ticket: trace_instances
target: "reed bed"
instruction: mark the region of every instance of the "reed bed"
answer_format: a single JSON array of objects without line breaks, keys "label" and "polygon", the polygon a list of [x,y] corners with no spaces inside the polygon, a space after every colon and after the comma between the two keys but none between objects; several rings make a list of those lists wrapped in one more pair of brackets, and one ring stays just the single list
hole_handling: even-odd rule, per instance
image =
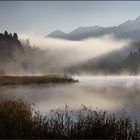
[{"label": "reed bed", "polygon": [[50,111],[46,116],[42,116],[38,110],[33,105],[26,102],[22,100],[1,100],[0,103],[0,138],[34,138],[63,139],[126,139],[124,140],[139,139],[140,137],[140,125],[136,121],[132,121],[127,115],[123,115],[119,117],[110,112],[104,111],[93,110],[87,107],[83,106],[78,109],[72,110],[67,106],[65,106],[65,109],[59,109]]}]

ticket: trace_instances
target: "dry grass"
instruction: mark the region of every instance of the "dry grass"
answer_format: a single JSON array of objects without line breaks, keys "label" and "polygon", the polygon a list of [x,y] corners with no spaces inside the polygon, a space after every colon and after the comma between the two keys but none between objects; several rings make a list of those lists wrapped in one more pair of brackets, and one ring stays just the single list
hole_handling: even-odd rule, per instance
[{"label": "dry grass", "polygon": [[26,84],[38,84],[53,83],[58,83],[73,82],[78,82],[78,81],[73,79],[73,78],[65,76],[49,75],[45,76],[0,76],[0,85],[11,85]]},{"label": "dry grass", "polygon": [[60,109],[56,110],[50,112],[50,114],[44,117],[36,110],[35,110],[33,106],[21,100],[1,100],[0,103],[0,138],[51,138],[80,139],[91,139],[89,138],[96,139],[123,139],[127,140],[132,139],[136,139],[140,138],[140,126],[135,122],[130,120],[128,116],[117,117],[113,114],[109,113],[105,111],[99,111],[90,109],[84,106],[83,106],[79,109],[75,110],[71,110],[66,106],[64,110]]}]

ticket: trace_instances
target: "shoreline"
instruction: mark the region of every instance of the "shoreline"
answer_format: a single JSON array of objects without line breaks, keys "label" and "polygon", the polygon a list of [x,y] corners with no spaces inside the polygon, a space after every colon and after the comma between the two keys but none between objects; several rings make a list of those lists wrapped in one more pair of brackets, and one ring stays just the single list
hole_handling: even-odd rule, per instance
[{"label": "shoreline", "polygon": [[52,75],[44,75],[42,76],[0,76],[0,85],[4,86],[5,85],[21,85],[36,84],[40,84],[55,83],[70,83],[77,82],[79,81],[71,77],[66,76]]}]

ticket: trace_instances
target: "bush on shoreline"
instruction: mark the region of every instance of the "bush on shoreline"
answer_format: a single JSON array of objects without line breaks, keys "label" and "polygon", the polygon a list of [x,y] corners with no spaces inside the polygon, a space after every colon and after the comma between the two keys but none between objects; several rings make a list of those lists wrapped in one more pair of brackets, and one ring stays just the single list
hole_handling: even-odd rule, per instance
[{"label": "bush on shoreline", "polygon": [[43,116],[35,109],[33,105],[27,103],[22,100],[1,100],[0,103],[0,138],[66,138],[70,139],[68,138],[75,139],[73,138],[84,139],[124,139],[128,140],[129,139],[136,139],[140,138],[140,126],[135,122],[129,119],[129,117],[125,116],[118,117],[113,114],[109,113],[105,111],[99,111],[90,109],[84,106],[83,106],[79,109],[75,110],[71,110],[67,105],[64,109],[60,109],[54,110],[49,113],[49,115]]}]

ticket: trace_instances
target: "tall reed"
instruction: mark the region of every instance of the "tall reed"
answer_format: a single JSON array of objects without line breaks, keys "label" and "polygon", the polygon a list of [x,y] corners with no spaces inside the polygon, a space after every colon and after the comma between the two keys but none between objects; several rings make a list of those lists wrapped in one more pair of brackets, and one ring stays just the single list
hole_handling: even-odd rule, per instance
[{"label": "tall reed", "polygon": [[80,109],[71,110],[66,104],[65,109],[59,109],[51,111],[46,116],[42,116],[39,111],[37,111],[33,105],[26,102],[22,100],[0,100],[0,138],[61,138],[70,139],[68,138],[75,139],[123,139],[127,140],[132,139],[136,139],[140,138],[140,125],[136,121],[132,121],[127,115],[123,115],[119,117],[113,114],[106,111],[100,111],[91,109],[82,105]]}]

